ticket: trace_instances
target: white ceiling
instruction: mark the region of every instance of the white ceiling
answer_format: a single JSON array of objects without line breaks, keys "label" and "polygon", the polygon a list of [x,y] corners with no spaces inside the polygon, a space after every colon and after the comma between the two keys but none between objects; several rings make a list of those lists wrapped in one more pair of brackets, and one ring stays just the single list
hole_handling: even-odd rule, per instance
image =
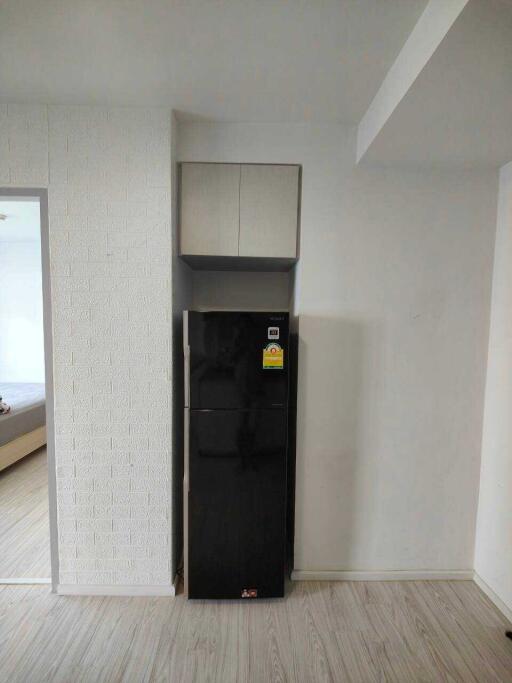
[{"label": "white ceiling", "polygon": [[0,220],[0,243],[29,242],[40,242],[40,222],[39,201],[26,199],[27,200],[0,200],[0,213],[7,216],[6,220]]},{"label": "white ceiling", "polygon": [[425,6],[425,0],[4,0],[0,1],[0,96],[3,101],[63,103],[103,103],[171,106],[192,117],[229,121],[333,121],[357,124]]},{"label": "white ceiling", "polygon": [[364,163],[393,165],[397,164],[433,166],[496,167],[512,160],[512,2],[508,0],[470,0],[432,57],[373,142],[364,157]]}]

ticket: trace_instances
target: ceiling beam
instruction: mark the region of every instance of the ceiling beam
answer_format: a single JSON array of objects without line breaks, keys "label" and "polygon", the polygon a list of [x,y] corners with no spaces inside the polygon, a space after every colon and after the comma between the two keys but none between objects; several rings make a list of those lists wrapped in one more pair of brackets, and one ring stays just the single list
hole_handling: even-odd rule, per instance
[{"label": "ceiling beam", "polygon": [[357,163],[362,159],[372,143],[432,56],[464,8],[469,0],[430,0],[383,81],[369,107],[358,125],[357,136]]}]

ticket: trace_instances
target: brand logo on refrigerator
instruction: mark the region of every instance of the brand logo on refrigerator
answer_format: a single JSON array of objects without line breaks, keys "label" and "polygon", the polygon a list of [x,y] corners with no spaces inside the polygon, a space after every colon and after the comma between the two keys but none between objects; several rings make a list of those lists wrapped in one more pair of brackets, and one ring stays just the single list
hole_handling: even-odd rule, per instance
[{"label": "brand logo on refrigerator", "polygon": [[244,598],[257,598],[257,596],[258,592],[256,588],[243,588],[241,592],[241,597]]},{"label": "brand logo on refrigerator", "polygon": [[279,327],[268,327],[268,339],[271,340],[278,340],[280,335],[280,332]]}]

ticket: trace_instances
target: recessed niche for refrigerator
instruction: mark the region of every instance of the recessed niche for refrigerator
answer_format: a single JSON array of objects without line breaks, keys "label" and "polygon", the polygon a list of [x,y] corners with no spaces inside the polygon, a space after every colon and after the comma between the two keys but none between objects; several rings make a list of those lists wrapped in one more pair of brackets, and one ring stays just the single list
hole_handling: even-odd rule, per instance
[{"label": "recessed niche for refrigerator", "polygon": [[192,271],[191,276],[191,309],[200,310],[289,310],[289,303],[293,291],[295,270],[288,273],[278,272],[239,272],[217,271]]}]

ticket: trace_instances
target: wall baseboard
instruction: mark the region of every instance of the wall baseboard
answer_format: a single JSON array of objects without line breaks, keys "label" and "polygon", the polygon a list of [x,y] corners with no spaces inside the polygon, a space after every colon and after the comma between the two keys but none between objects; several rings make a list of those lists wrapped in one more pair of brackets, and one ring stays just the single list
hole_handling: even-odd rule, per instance
[{"label": "wall baseboard", "polygon": [[326,581],[406,581],[429,580],[473,580],[474,570],[411,570],[367,571],[335,570],[294,570],[291,575],[292,581],[309,581],[307,580]]},{"label": "wall baseboard", "polygon": [[136,585],[131,586],[113,585],[108,585],[58,584],[56,592],[60,595],[91,596],[114,596],[137,597],[148,597],[165,596],[170,597],[175,596],[175,587],[172,585],[158,585],[154,586]]},{"label": "wall baseboard", "polygon": [[510,609],[484,580],[474,571],[474,580],[477,585],[486,595],[494,604],[503,615],[512,623],[512,609]]},{"label": "wall baseboard", "polygon": [[52,583],[50,578],[0,578],[0,585],[47,585]]}]

